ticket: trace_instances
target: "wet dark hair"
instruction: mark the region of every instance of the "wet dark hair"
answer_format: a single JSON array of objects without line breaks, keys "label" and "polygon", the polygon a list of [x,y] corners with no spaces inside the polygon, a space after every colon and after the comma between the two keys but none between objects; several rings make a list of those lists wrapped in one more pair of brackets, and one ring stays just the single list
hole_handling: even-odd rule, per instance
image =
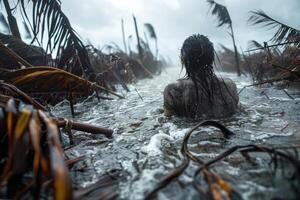
[{"label": "wet dark hair", "polygon": [[195,86],[197,98],[197,103],[199,99],[198,88],[201,87],[206,94],[205,94],[209,100],[209,102],[212,102],[213,84],[211,84],[213,77],[215,76],[213,68],[214,58],[214,50],[213,43],[205,36],[198,34],[196,34],[189,37],[185,40],[181,49],[181,56],[182,67],[186,68],[186,73],[185,77],[190,78],[193,82]]}]

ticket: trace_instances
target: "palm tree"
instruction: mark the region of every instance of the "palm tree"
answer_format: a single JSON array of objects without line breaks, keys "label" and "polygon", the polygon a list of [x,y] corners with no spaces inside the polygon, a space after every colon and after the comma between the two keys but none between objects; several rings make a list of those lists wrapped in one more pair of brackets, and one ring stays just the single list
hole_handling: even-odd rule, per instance
[{"label": "palm tree", "polygon": [[274,19],[267,15],[264,11],[260,10],[256,11],[252,11],[249,13],[253,14],[249,17],[248,22],[252,23],[254,25],[258,25],[260,24],[271,29],[277,29],[275,33],[271,39],[269,40],[274,44],[270,46],[286,45],[290,45],[292,44],[299,48],[300,46],[300,30],[298,30],[288,25],[282,23]]},{"label": "palm tree", "polygon": [[158,59],[158,48],[157,41],[157,37],[154,27],[153,28],[152,24],[148,23],[145,23],[144,25],[151,39],[153,39],[155,42],[155,58]]},{"label": "palm tree", "polygon": [[[94,73],[89,60],[87,52],[83,43],[76,32],[72,27],[67,16],[63,12],[61,9],[61,0],[17,0],[17,2],[13,9],[10,8],[7,0],[3,0],[7,12],[10,19],[11,11],[20,8],[22,15],[29,25],[30,30],[32,33],[32,42],[30,43],[36,42],[45,48],[47,54],[56,54],[56,61],[54,66],[63,68],[77,75],[87,77],[85,78],[93,79]],[[8,20],[10,26],[11,32],[15,35],[12,28],[13,21]],[[32,7],[32,9],[27,9],[28,5]],[[46,46],[42,45],[46,39]],[[46,33],[48,37],[45,37]],[[31,19],[28,17],[31,16]]]},{"label": "palm tree", "polygon": [[241,75],[240,68],[239,60],[239,56],[235,42],[235,39],[233,30],[232,21],[228,11],[226,7],[222,5],[217,3],[213,0],[207,0],[207,1],[211,7],[212,11],[212,15],[217,15],[217,17],[219,24],[218,23],[217,27],[225,26],[223,25],[228,25],[228,28],[230,28],[230,35],[232,39],[233,45],[234,46],[235,58],[237,74],[239,76]]},{"label": "palm tree", "polygon": [[139,33],[137,23],[136,18],[133,14],[133,20],[136,34],[138,49],[139,57],[141,62],[143,62],[143,54],[141,46],[140,41]]},{"label": "palm tree", "polygon": [[[13,35],[18,38],[21,39],[20,33],[18,27],[17,22],[15,18],[12,14],[12,10],[9,4],[8,0],[3,0],[3,3],[7,14],[7,17],[9,25],[10,30]],[[0,0],[0,4],[1,2],[2,0]]]}]

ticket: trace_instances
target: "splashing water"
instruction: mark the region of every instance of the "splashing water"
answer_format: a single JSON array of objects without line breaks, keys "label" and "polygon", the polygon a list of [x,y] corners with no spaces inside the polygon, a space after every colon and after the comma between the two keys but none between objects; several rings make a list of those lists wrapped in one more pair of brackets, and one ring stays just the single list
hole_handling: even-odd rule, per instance
[{"label": "splashing water", "polygon": [[[181,161],[179,152],[184,134],[198,122],[182,118],[174,117],[170,119],[165,118],[162,112],[164,87],[179,78],[179,68],[168,68],[166,72],[152,79],[140,80],[137,84],[129,85],[131,92],[125,93],[126,99],[118,100],[104,100],[99,102],[95,99],[74,105],[77,113],[76,120],[114,129],[114,139],[107,139],[100,135],[93,135],[75,131],[74,136],[78,145],[66,151],[69,158],[85,155],[86,159],[73,167],[72,178],[76,185],[86,186],[98,180],[96,179],[110,169],[123,169],[126,173],[119,185],[120,193],[119,199],[143,199],[146,193],[150,191],[161,178],[177,166]],[[259,88],[251,87],[244,90],[240,95],[241,110],[232,117],[219,120],[236,134],[230,141],[224,141],[218,131],[213,128],[201,128],[194,133],[190,140],[189,148],[196,155],[206,160],[216,157],[219,153],[232,146],[254,143],[267,145],[288,146],[300,144],[299,124],[300,107],[299,109],[300,98],[299,94],[291,93],[296,100],[289,99],[283,91],[272,88]],[[283,178],[276,180],[271,176],[268,165],[269,159],[262,157],[255,158],[258,164],[254,166],[248,163],[237,153],[215,166],[214,170],[231,183],[244,199],[250,199],[280,197],[287,198],[285,191],[290,190],[287,186],[278,188],[276,182],[283,183]],[[187,170],[180,178],[159,193],[158,199],[197,199],[197,193],[190,184],[193,179],[193,173],[197,168],[196,164],[191,163]],[[57,116],[71,118],[68,102],[63,102],[56,106],[52,107],[52,113]],[[221,73],[222,76],[232,78],[236,83],[240,91],[245,85],[251,84],[250,78],[244,77],[238,78],[233,74]]]}]

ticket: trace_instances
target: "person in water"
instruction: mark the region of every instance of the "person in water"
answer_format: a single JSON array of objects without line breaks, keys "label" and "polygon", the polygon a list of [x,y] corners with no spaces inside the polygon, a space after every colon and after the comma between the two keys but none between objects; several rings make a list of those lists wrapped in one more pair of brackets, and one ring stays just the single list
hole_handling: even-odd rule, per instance
[{"label": "person in water", "polygon": [[186,71],[185,79],[181,79],[174,83],[168,84],[164,91],[164,112],[166,116],[177,115],[192,118],[220,118],[227,117],[234,114],[238,107],[239,98],[237,92],[237,88],[234,82],[228,78],[220,78],[216,76],[213,69],[214,55],[214,48],[212,42],[210,42],[208,38],[199,34],[188,37],[184,42],[181,51],[181,56],[182,68],[184,67]]}]

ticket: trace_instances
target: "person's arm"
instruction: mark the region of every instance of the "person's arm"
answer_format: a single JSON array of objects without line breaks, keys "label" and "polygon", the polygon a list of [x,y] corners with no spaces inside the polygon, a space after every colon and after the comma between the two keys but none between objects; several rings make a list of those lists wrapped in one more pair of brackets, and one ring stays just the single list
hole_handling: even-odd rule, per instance
[{"label": "person's arm", "polygon": [[169,84],[168,87],[167,85],[164,91],[164,115],[167,117],[172,117],[170,116],[174,115],[173,107],[174,101],[174,97],[172,93],[173,84]]}]

